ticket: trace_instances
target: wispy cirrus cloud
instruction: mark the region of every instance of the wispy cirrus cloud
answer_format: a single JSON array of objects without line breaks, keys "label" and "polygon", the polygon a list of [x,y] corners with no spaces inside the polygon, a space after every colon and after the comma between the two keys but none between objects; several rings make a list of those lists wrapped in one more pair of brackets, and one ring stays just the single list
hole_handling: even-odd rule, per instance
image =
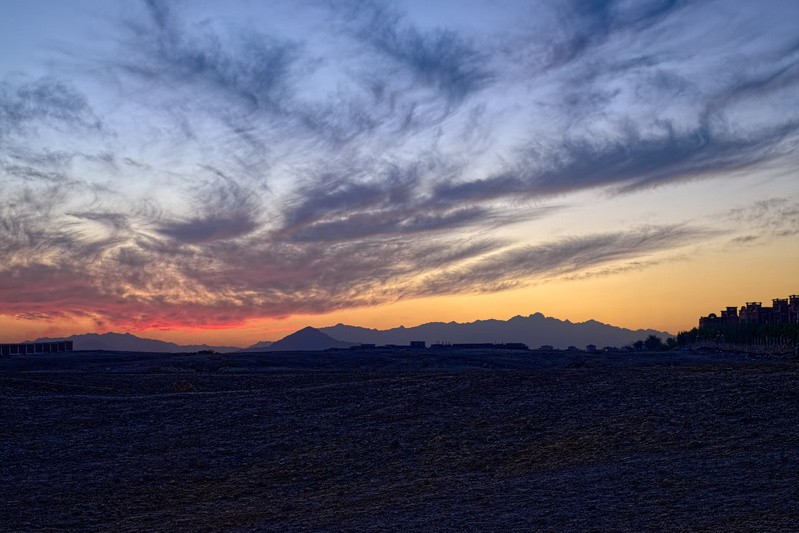
[{"label": "wispy cirrus cloud", "polygon": [[0,82],[0,142],[13,134],[18,135],[29,133],[38,127],[47,126],[57,129],[61,127],[81,127],[87,129],[100,129],[102,124],[85,97],[70,84],[52,77],[45,77],[32,80],[25,80],[20,83]]},{"label": "wispy cirrus cloud", "polygon": [[379,55],[408,72],[413,79],[440,92],[450,104],[455,104],[490,84],[494,76],[490,64],[490,57],[467,39],[453,30],[441,29],[423,31],[408,23],[404,16],[386,2],[367,2],[354,2],[345,9],[343,15],[352,26],[356,37],[376,51]]},{"label": "wispy cirrus cloud", "polygon": [[550,242],[527,246],[518,246],[492,254],[471,263],[435,273],[420,284],[420,290],[425,294],[473,292],[491,292],[521,286],[548,278],[569,276],[620,261],[627,261],[648,256],[656,252],[675,250],[706,239],[715,232],[705,228],[685,226],[637,227],[624,232],[589,234],[580,236],[571,236]]},{"label": "wispy cirrus cloud", "polygon": [[145,17],[126,21],[128,31],[124,43],[129,54],[115,58],[115,67],[133,76],[175,86],[191,86],[236,102],[251,110],[280,113],[291,88],[290,83],[297,45],[252,31],[241,33],[230,42],[222,42],[222,36],[205,25],[199,24],[187,28],[169,3],[158,0],[147,0]]},{"label": "wispy cirrus cloud", "polygon": [[669,123],[659,123],[660,132],[645,135],[630,124],[625,125],[619,135],[594,138],[579,137],[563,139],[558,147],[542,146],[537,143],[523,149],[511,168],[498,175],[476,180],[446,182],[439,185],[435,193],[442,198],[465,200],[492,199],[513,196],[549,196],[586,189],[613,186],[618,194],[684,180],[691,180],[709,175],[750,168],[766,161],[793,154],[799,125],[799,120],[758,131],[732,132],[706,124],[687,131],[678,131]]},{"label": "wispy cirrus cloud", "polygon": [[[662,254],[679,254],[683,247],[727,237],[755,242],[767,233],[776,238],[794,235],[793,198],[778,198],[729,215],[749,222],[746,236],[677,218],[664,208],[662,221],[646,226],[551,232],[547,221],[568,212],[574,195],[594,190],[598,198],[618,198],[701,179],[729,180],[743,173],[794,165],[799,134],[799,44],[778,22],[791,16],[793,8],[775,4],[729,11],[713,3],[672,1],[508,3],[514,15],[480,31],[450,15],[440,24],[388,2],[290,4],[298,16],[269,27],[234,7],[224,19],[192,12],[198,7],[150,0],[109,29],[114,37],[104,51],[71,55],[74,64],[46,77],[7,76],[0,86],[0,246],[0,294],[10,314],[39,318],[70,313],[128,327],[229,326],[257,317],[323,312],[420,296],[503,290],[548,280],[617,273],[658,264]],[[423,9],[431,18],[454,6]]]},{"label": "wispy cirrus cloud", "polygon": [[591,2],[582,2],[578,0],[558,3],[555,13],[555,18],[559,23],[555,25],[556,33],[543,57],[545,67],[550,68],[559,67],[578,60],[589,51],[620,35],[631,33],[642,33],[663,20],[690,2],[679,0],[646,0],[639,2],[627,2],[615,0],[603,0]]},{"label": "wispy cirrus cloud", "polygon": [[192,190],[188,193],[191,198],[192,212],[189,216],[160,221],[156,230],[161,234],[180,242],[193,243],[223,239],[233,239],[252,232],[259,227],[260,203],[257,196],[242,183],[211,167],[205,169],[213,176],[204,182],[196,177],[192,185]]},{"label": "wispy cirrus cloud", "polygon": [[770,238],[789,237],[799,234],[799,198],[772,198],[765,200],[758,200],[745,207],[738,207],[727,211],[727,217],[737,225],[744,227],[751,232],[757,230],[757,234],[750,234],[737,238],[750,242],[759,238]]}]

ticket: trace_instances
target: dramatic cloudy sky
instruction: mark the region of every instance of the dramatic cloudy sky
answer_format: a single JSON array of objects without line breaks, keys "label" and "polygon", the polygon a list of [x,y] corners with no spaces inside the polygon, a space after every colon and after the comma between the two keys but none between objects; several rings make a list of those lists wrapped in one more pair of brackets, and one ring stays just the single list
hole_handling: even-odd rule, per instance
[{"label": "dramatic cloudy sky", "polygon": [[799,292],[799,2],[641,0],[627,1],[341,1],[141,2],[0,0],[0,331],[2,340],[89,331],[131,331],[180,342],[190,340],[239,344],[280,337],[299,326],[347,322],[376,327],[542,313],[576,321],[594,318],[626,327],[655,327],[672,331],[691,327],[700,313]]}]

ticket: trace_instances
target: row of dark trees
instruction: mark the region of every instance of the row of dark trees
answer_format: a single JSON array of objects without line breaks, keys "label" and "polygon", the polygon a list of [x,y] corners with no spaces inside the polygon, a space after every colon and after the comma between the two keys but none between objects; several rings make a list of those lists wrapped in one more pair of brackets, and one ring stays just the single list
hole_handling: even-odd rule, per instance
[{"label": "row of dark trees", "polygon": [[705,342],[713,342],[723,344],[746,346],[766,346],[781,345],[796,346],[799,342],[799,324],[748,324],[730,325],[698,328],[678,333],[676,338],[667,338],[665,342],[659,337],[655,335],[650,335],[644,340],[638,340],[632,344],[633,348],[639,351],[664,351]]},{"label": "row of dark trees", "polygon": [[714,327],[694,328],[690,331],[677,333],[677,343],[681,346],[710,341],[724,343],[746,345],[761,345],[778,343],[793,344],[799,343],[799,324],[782,323],[778,324],[761,324],[747,323],[746,324],[719,326]]},{"label": "row of dark trees", "polygon": [[672,337],[667,338],[665,342],[659,337],[655,335],[650,335],[644,340],[635,341],[632,345],[633,348],[638,351],[664,351],[673,349],[678,347],[677,340]]}]

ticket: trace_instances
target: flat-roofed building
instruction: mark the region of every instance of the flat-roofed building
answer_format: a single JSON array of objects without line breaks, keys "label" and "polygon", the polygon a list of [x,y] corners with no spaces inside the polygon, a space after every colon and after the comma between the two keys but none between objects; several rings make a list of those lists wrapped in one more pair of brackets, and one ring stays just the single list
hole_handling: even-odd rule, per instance
[{"label": "flat-roofed building", "polygon": [[73,351],[73,341],[67,340],[62,341],[44,342],[34,343],[0,344],[0,356],[35,354],[55,353]]}]

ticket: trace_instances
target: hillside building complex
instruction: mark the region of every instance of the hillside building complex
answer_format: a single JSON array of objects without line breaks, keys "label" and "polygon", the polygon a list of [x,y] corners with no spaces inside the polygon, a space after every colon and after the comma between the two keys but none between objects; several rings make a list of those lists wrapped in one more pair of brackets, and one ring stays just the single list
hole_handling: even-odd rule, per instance
[{"label": "hillside building complex", "polygon": [[763,307],[762,302],[748,302],[739,309],[735,307],[727,307],[717,315],[713,313],[699,318],[699,328],[714,327],[743,324],[781,324],[786,323],[799,324],[799,295],[793,295],[783,299],[779,298],[773,299],[771,307]]}]

